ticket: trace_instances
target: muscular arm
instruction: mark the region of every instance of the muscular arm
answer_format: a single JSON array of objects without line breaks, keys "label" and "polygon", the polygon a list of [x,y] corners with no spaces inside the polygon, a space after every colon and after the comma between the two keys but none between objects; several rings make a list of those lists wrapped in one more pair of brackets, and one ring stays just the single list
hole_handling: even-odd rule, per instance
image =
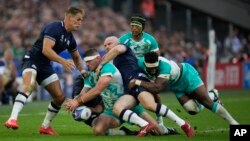
[{"label": "muscular arm", "polygon": [[101,93],[108,85],[111,81],[113,79],[109,76],[103,76],[101,77],[100,77],[95,87],[89,90],[87,93],[83,94],[82,94],[76,99],[79,104],[82,104],[87,102],[91,100],[100,94],[101,94]]},{"label": "muscular arm", "polygon": [[112,60],[119,55],[125,52],[126,52],[126,47],[125,46],[120,44],[121,45],[118,45],[112,48],[103,58],[101,64],[104,64]]},{"label": "muscular arm", "polygon": [[77,50],[73,52],[71,52],[71,54],[72,58],[74,62],[74,63],[79,71],[81,72],[83,69],[83,65],[81,57],[78,51]]},{"label": "muscular arm", "polygon": [[156,82],[150,82],[142,81],[140,85],[141,86],[143,87],[148,91],[153,94],[158,94],[166,87],[167,83],[167,79],[159,77],[156,77],[158,78],[154,81]]},{"label": "muscular arm", "polygon": [[52,48],[54,47],[55,43],[56,42],[48,38],[44,38],[43,42],[43,46],[42,53],[51,60],[57,62],[61,64],[63,64],[64,60],[64,59],[57,54]]}]

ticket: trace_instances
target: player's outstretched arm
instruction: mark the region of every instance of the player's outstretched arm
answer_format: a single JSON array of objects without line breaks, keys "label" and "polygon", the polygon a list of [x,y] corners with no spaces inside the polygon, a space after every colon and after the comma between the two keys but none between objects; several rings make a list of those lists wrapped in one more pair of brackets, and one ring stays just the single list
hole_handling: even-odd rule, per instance
[{"label": "player's outstretched arm", "polygon": [[158,77],[154,82],[149,82],[141,80],[135,79],[131,80],[129,84],[129,89],[130,89],[136,86],[140,86],[143,87],[148,91],[153,94],[159,94],[167,85],[167,79],[162,78]]}]

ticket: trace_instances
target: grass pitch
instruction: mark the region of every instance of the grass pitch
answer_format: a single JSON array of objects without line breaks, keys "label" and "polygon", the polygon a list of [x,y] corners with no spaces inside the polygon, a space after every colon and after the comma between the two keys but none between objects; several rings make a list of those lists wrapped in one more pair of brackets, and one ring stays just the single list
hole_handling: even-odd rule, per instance
[{"label": "grass pitch", "polygon": [[[52,123],[53,128],[59,133],[59,136],[54,136],[42,135],[38,134],[38,129],[44,118],[47,108],[49,101],[36,101],[31,103],[27,103],[24,108],[21,112],[19,118],[19,129],[17,130],[8,129],[4,127],[4,123],[8,118],[11,112],[12,106],[0,106],[0,141],[69,141],[73,141],[77,140],[86,141],[132,141],[144,140],[153,141],[151,140],[158,141],[158,140],[179,141],[189,140],[196,141],[229,141],[229,127],[228,123],[215,114],[206,109],[197,115],[192,116],[187,114],[179,104],[173,94],[169,93],[165,94],[160,94],[163,103],[173,110],[176,114],[185,119],[189,121],[196,131],[196,136],[192,138],[187,138],[182,130],[172,121],[166,118],[164,119],[165,125],[169,126],[174,127],[181,133],[180,135],[164,136],[153,136],[149,135],[146,137],[140,138],[133,136],[94,136],[90,127],[87,126],[83,123],[74,121],[70,113],[65,112],[63,107]],[[231,114],[236,120],[242,124],[250,124],[250,94],[249,90],[232,90],[228,91],[220,91],[220,97],[225,107]],[[138,127],[127,124],[123,124],[127,127],[133,129],[138,129]]]}]

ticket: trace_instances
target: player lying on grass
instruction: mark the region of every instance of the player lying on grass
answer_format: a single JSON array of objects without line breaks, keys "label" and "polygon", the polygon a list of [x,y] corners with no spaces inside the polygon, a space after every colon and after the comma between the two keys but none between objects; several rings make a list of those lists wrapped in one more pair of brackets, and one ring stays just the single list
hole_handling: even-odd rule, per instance
[{"label": "player lying on grass", "polygon": [[239,124],[230,114],[220,103],[217,96],[218,94],[210,98],[206,88],[197,71],[190,65],[186,63],[182,63],[180,64],[162,57],[160,57],[154,52],[150,52],[145,54],[143,58],[140,58],[138,63],[140,67],[145,71],[148,77],[151,81],[149,82],[135,79],[129,84],[129,88],[132,88],[136,86],[141,86],[150,91],[154,94],[159,94],[164,88],[169,87],[175,94],[179,102],[188,113],[193,115],[201,111],[203,106],[220,116],[221,118],[226,120],[230,124],[235,125]]},{"label": "player lying on grass", "polygon": [[[101,61],[101,57],[96,49],[89,49],[85,54],[84,61],[85,61],[90,72],[88,76],[84,78],[84,87],[81,92],[81,95],[74,99],[67,100],[65,104],[67,110],[72,111],[76,109],[79,105],[84,104],[89,101],[100,95],[102,99],[104,106],[104,110],[94,122],[92,125],[93,131],[95,135],[105,135],[109,129],[115,128],[120,126],[124,122],[118,118],[113,112],[113,107],[116,101],[122,96],[124,92],[124,88],[121,74],[118,70],[113,64],[107,63],[102,67],[98,76],[95,73],[96,68],[97,68]],[[150,117],[146,120],[149,120],[147,121],[138,116],[143,114],[144,110],[139,104],[130,109],[131,115],[129,115],[130,122],[141,127],[140,131],[144,131],[137,133],[141,136],[144,136],[152,130],[156,130],[158,133],[162,133],[161,129],[158,125],[157,122]]]},{"label": "player lying on grass", "polygon": [[[72,112],[72,115],[75,121],[83,122],[89,126],[92,127],[92,125],[94,125],[96,120],[103,111],[103,103],[100,95],[95,98],[83,104],[83,105],[87,107],[83,108],[88,110],[85,110],[81,111],[81,113],[76,112],[78,108]],[[126,126],[121,126],[119,130],[113,129],[108,129],[105,134],[108,135],[135,135],[139,132],[137,131],[132,131],[125,127]],[[79,75],[74,81],[73,89],[72,94],[72,98],[76,98],[81,92],[81,91],[84,86],[84,80],[82,77],[82,75]],[[166,128],[161,128],[162,131],[159,133],[156,132],[158,131],[154,131],[153,134],[176,135],[179,134],[176,130],[175,128],[170,128],[164,129]],[[148,113],[144,112],[139,116],[141,117],[147,121],[150,122],[154,122],[153,120]],[[88,112],[89,112],[88,108],[89,110],[90,108],[91,114],[87,113]],[[88,115],[83,117],[82,117],[79,115]]]},{"label": "player lying on grass", "polygon": [[98,68],[101,68],[106,63],[112,60],[114,65],[118,68],[121,73],[123,80],[125,92],[123,96],[115,103],[113,110],[114,113],[121,119],[129,122],[130,118],[129,117],[130,113],[129,109],[139,103],[146,109],[157,114],[162,116],[167,117],[176,123],[185,133],[189,137],[195,136],[195,132],[188,122],[182,119],[171,110],[166,105],[156,102],[153,94],[152,94],[144,88],[139,86],[132,88],[134,89],[129,89],[128,86],[129,82],[133,79],[138,79],[147,81],[146,75],[144,73],[139,67],[137,63],[137,59],[131,49],[125,45],[119,43],[118,38],[114,36],[111,36],[106,38],[104,42],[104,46],[107,52]]}]

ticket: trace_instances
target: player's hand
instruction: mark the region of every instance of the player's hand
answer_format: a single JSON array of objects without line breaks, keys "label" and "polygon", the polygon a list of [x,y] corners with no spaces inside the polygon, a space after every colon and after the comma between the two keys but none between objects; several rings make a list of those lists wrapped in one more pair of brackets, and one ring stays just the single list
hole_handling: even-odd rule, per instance
[{"label": "player's hand", "polygon": [[71,60],[65,60],[62,64],[64,68],[66,71],[67,72],[72,72],[72,70],[76,68],[74,62]]},{"label": "player's hand", "polygon": [[136,79],[132,79],[132,81],[131,79],[128,85],[128,88],[131,89],[137,85],[135,83]]},{"label": "player's hand", "polygon": [[161,128],[156,126],[152,129],[151,133],[152,131],[154,135],[160,135],[164,134]]},{"label": "player's hand", "polygon": [[75,110],[79,105],[79,104],[76,99],[70,99],[66,100],[66,102],[64,104],[65,108],[66,106],[66,111],[69,112]]}]

